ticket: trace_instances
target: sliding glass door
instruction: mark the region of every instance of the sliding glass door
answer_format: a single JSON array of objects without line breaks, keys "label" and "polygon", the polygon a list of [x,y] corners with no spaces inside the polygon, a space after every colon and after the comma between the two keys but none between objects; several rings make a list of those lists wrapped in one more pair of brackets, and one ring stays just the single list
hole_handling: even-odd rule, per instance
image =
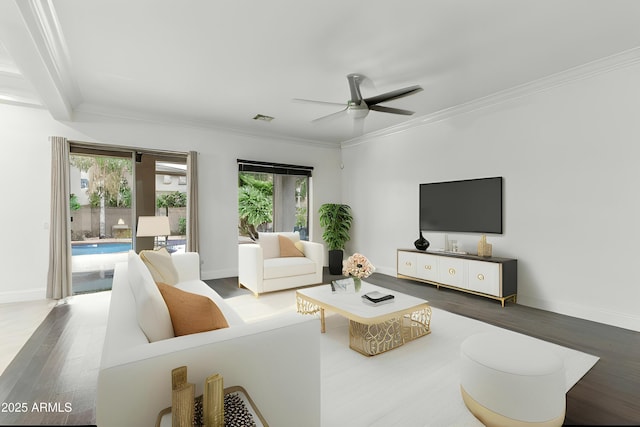
[{"label": "sliding glass door", "polygon": [[133,214],[132,203],[133,162],[130,154],[111,153],[121,155],[70,154],[70,189],[72,264],[72,284],[74,293],[85,293],[111,289],[111,285],[115,263],[126,261],[126,254],[132,247]]},{"label": "sliding glass door", "polygon": [[[127,261],[128,250],[153,249],[159,245],[164,246],[171,252],[184,252],[186,247],[187,213],[187,154],[136,150],[121,148],[104,148],[88,144],[71,142],[70,147],[70,188],[69,201],[71,209],[72,285],[74,294],[110,290],[115,263]],[[139,216],[167,216],[170,227],[169,235],[136,237]]]}]

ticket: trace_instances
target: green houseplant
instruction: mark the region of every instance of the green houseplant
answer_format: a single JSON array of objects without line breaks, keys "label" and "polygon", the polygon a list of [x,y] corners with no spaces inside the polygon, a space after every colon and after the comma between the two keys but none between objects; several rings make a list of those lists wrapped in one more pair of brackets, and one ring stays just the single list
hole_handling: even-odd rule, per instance
[{"label": "green houseplant", "polygon": [[329,254],[329,269],[331,274],[342,274],[342,264],[344,245],[350,239],[349,232],[353,219],[350,206],[343,204],[338,204],[328,203],[320,206],[319,211],[319,221],[324,230],[322,237],[328,246]]}]

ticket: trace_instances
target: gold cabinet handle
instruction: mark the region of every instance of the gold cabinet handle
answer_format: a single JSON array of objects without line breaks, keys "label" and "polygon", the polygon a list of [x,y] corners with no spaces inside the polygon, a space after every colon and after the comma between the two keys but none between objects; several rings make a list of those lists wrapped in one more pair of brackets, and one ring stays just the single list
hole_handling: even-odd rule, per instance
[{"label": "gold cabinet handle", "polygon": [[485,276],[482,274],[478,274],[477,277],[477,279],[481,281],[485,279]]},{"label": "gold cabinet handle", "polygon": [[425,264],[424,269],[429,270],[433,269],[432,268],[431,265],[426,265]]},{"label": "gold cabinet handle", "polygon": [[450,275],[455,275],[456,273],[456,272],[455,268],[449,268],[448,272],[449,272]]}]

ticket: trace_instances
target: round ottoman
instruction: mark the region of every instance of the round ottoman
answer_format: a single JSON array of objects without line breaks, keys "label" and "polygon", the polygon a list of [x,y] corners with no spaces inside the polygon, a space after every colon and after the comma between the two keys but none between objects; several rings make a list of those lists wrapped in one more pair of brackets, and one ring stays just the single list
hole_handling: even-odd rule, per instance
[{"label": "round ottoman", "polygon": [[468,337],[461,345],[461,392],[466,406],[481,422],[488,426],[507,426],[511,427],[524,426],[562,426],[565,414],[565,377],[563,361],[554,353],[533,340],[496,333],[482,333]]}]

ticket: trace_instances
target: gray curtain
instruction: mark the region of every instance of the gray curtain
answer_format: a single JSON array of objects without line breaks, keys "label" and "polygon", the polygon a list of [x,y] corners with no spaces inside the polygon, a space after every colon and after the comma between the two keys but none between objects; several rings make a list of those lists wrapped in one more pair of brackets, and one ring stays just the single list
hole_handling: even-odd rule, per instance
[{"label": "gray curtain", "polygon": [[51,174],[51,200],[50,223],[49,252],[49,264],[46,297],[52,299],[62,299],[72,295],[72,276],[71,253],[69,187],[69,144],[66,138],[60,137],[50,137],[52,151]]},{"label": "gray curtain", "polygon": [[189,151],[187,158],[187,171],[188,175],[187,182],[187,236],[186,251],[191,252],[199,252],[199,235],[198,212],[198,183],[197,152],[193,151]]}]

